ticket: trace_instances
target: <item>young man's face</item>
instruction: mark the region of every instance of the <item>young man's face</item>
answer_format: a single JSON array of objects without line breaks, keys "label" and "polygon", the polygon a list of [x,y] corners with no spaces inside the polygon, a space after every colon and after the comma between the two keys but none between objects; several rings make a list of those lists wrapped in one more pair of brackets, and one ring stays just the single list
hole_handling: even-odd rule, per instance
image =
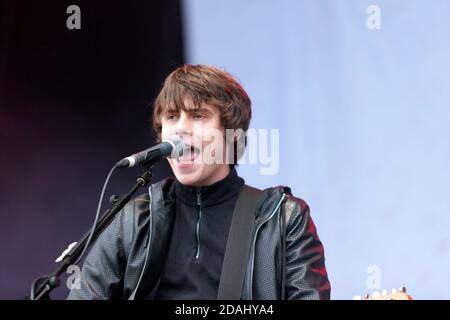
[{"label": "young man's face", "polygon": [[163,141],[171,136],[176,135],[182,138],[185,143],[186,148],[183,156],[176,160],[169,158],[168,161],[178,181],[185,185],[198,186],[205,186],[210,185],[226,177],[229,172],[229,166],[226,161],[226,148],[224,134],[225,130],[220,121],[220,112],[217,107],[209,105],[203,105],[197,110],[189,111],[169,112],[163,113],[161,121],[162,124],[161,137]]}]

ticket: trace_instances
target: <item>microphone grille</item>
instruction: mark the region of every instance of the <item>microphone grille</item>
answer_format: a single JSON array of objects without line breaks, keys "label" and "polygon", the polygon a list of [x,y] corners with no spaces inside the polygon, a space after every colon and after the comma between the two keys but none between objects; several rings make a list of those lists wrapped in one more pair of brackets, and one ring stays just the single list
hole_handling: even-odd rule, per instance
[{"label": "microphone grille", "polygon": [[170,157],[176,160],[181,156],[182,156],[185,145],[184,142],[181,137],[177,136],[178,135],[173,135],[164,140],[164,142],[168,142],[171,146],[171,148]]}]

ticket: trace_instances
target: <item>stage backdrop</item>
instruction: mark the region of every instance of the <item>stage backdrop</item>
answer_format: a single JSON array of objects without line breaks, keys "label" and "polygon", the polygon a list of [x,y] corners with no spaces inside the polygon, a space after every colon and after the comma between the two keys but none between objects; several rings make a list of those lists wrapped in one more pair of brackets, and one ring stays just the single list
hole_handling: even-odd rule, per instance
[{"label": "stage backdrop", "polygon": [[294,194],[308,201],[326,251],[326,261],[332,286],[332,299],[345,299],[377,289],[406,286],[415,298],[430,299],[450,298],[448,286],[450,282],[450,136],[448,127],[450,119],[450,3],[445,0],[429,2],[416,0],[380,1],[288,1],[188,0],[184,3],[187,61],[222,67],[239,77],[253,100],[253,128],[279,128],[280,148],[279,171],[274,175],[262,177],[259,166],[242,165],[239,170],[248,183],[261,187],[281,184],[291,186]]},{"label": "stage backdrop", "polygon": [[[104,180],[111,166],[125,156],[147,148],[154,143],[151,125],[152,101],[156,96],[163,80],[173,69],[183,63],[183,52],[179,0],[144,1],[73,1],[69,0],[23,1],[0,1],[0,268],[0,299],[20,299],[29,293],[32,280],[38,276],[47,274],[56,268],[55,259],[70,243],[77,240],[93,223],[98,200]],[[116,172],[106,192],[106,196],[127,192],[135,182],[139,169],[134,168]],[[66,27],[67,7],[76,3],[81,11],[81,30],[71,30]],[[160,161],[154,170],[154,182],[171,173],[167,165]],[[64,299],[68,293],[65,273],[60,286],[52,295],[52,299]]]}]

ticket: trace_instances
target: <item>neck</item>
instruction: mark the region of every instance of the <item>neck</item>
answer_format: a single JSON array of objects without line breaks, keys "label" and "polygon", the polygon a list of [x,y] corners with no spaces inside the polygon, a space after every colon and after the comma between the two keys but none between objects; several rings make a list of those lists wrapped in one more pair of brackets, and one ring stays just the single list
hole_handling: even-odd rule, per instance
[{"label": "neck", "polygon": [[196,187],[201,187],[213,185],[215,183],[222,180],[226,177],[227,177],[230,172],[230,166],[228,165],[221,165],[215,172],[215,174],[197,184],[192,185]]},{"label": "neck", "polygon": [[176,185],[175,190],[177,198],[190,205],[196,205],[198,202],[199,191],[201,194],[201,200],[202,206],[210,206],[225,201],[239,192],[240,188],[244,182],[244,180],[238,176],[236,170],[228,168],[229,174],[220,180],[208,185],[204,184],[200,186],[186,185],[181,184],[177,179],[174,185]]},{"label": "neck", "polygon": [[223,178],[227,177],[230,172],[230,168],[229,165],[225,165],[221,166],[215,175],[211,179],[211,180],[204,184],[207,185],[211,185],[219,181],[225,179]]}]

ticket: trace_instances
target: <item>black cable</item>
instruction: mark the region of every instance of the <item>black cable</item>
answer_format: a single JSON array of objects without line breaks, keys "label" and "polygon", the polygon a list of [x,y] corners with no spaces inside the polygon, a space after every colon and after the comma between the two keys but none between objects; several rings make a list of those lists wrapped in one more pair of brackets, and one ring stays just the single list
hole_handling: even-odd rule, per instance
[{"label": "black cable", "polygon": [[104,195],[106,188],[113,173],[118,166],[119,165],[115,164],[110,171],[104,183],[100,197],[97,208],[96,216],[93,224],[91,230],[88,240],[87,240],[82,252],[79,257],[74,264],[78,264],[80,260],[81,260],[90,244],[91,241],[99,218]]},{"label": "black cable", "polygon": [[[108,174],[103,186],[98,204],[95,219],[90,232],[88,240],[87,240],[82,252],[78,258],[75,262],[74,265],[78,264],[83,257],[89,246],[95,232],[95,229],[97,225],[99,218],[105,191],[113,172],[117,169],[118,165],[116,163],[112,168]],[[38,281],[42,279],[47,279],[46,281],[51,280],[49,275],[45,276],[41,276],[35,279],[32,283],[30,291],[30,300],[35,300],[35,288]],[[45,284],[48,285],[50,284]]]}]

